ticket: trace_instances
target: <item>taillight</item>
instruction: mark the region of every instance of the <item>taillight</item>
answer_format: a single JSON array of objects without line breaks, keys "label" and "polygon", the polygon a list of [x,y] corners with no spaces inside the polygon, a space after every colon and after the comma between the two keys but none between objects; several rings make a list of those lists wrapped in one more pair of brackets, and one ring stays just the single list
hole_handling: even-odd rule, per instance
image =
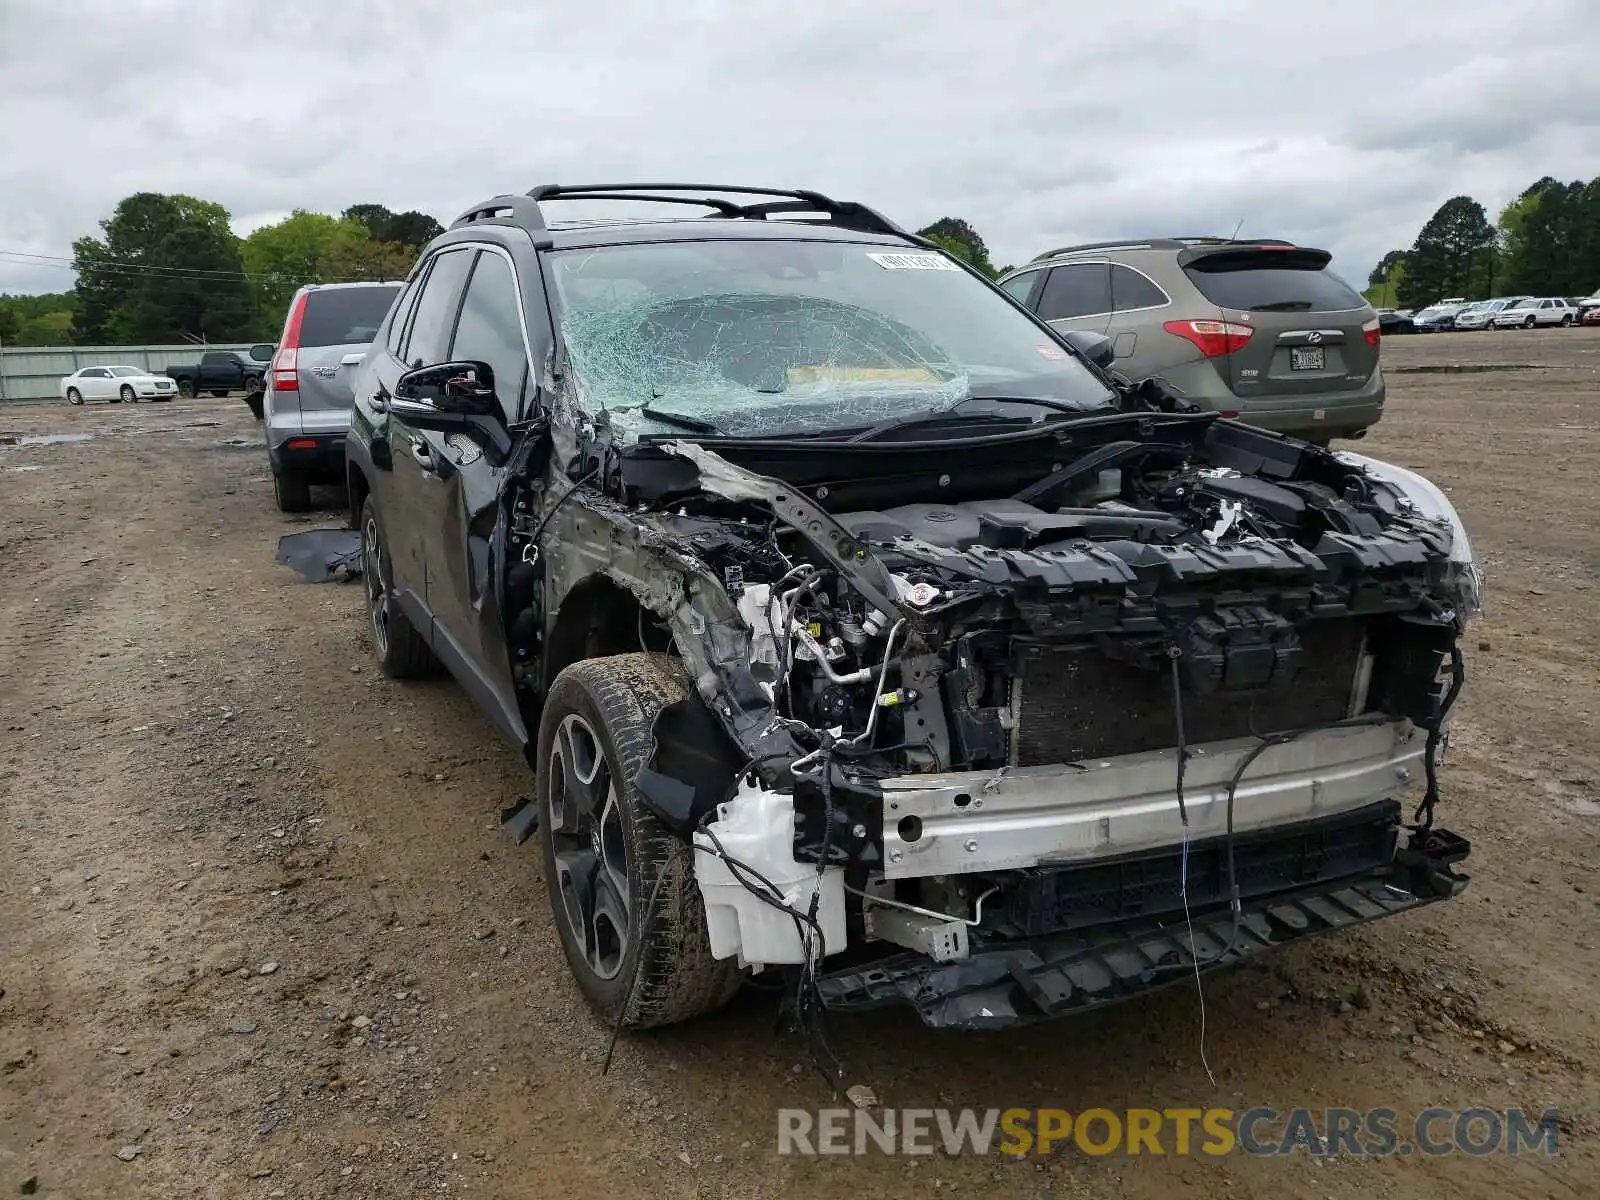
[{"label": "taillight", "polygon": [[1377,317],[1363,324],[1362,330],[1367,346],[1376,348],[1380,345],[1381,337],[1381,323]]},{"label": "taillight", "polygon": [[1238,323],[1214,320],[1176,320],[1165,322],[1164,328],[1167,332],[1190,341],[1209,359],[1230,354],[1244,347],[1254,333],[1253,327]]},{"label": "taillight", "polygon": [[272,362],[274,391],[298,391],[298,351],[308,295],[302,292],[295,301],[290,311],[282,340]]}]

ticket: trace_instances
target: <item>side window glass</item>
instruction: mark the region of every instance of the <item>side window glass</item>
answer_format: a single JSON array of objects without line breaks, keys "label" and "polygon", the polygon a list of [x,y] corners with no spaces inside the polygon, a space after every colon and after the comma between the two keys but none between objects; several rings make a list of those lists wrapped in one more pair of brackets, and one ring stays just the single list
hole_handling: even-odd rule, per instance
[{"label": "side window glass", "polygon": [[416,300],[427,274],[426,267],[420,271],[406,288],[394,307],[386,339],[386,346],[391,354],[398,358],[401,354],[406,327]]},{"label": "side window glass", "polygon": [[1037,305],[1038,316],[1046,320],[1057,320],[1095,314],[1109,313],[1112,309],[1110,293],[1110,274],[1106,263],[1059,266],[1051,271]]},{"label": "side window glass", "polygon": [[1038,276],[1038,271],[1031,271],[1024,274],[1016,276],[1000,285],[1001,289],[1007,293],[1020,303],[1026,303]]},{"label": "side window glass", "polygon": [[1170,300],[1157,285],[1141,273],[1119,264],[1114,264],[1111,269],[1111,290],[1114,311],[1121,311],[1157,307],[1167,304]]},{"label": "side window glass", "polygon": [[418,298],[403,357],[407,365],[414,368],[446,361],[450,336],[453,328],[463,284],[469,271],[473,255],[466,249],[443,252],[436,257]]},{"label": "side window glass", "polygon": [[522,319],[511,269],[505,260],[493,252],[482,251],[478,258],[465,294],[448,359],[455,361],[469,360],[487,363],[493,370],[497,397],[508,420],[517,420],[528,370],[522,335]]}]

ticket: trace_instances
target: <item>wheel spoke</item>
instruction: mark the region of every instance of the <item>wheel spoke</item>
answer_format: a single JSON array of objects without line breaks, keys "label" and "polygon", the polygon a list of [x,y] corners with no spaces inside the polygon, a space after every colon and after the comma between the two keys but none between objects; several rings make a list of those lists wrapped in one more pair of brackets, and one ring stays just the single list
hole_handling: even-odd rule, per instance
[{"label": "wheel spoke", "polygon": [[621,797],[598,736],[587,718],[570,711],[558,723],[546,766],[547,815],[556,875],[552,883],[562,899],[557,911],[565,919],[570,943],[580,947],[588,968],[601,978],[612,979],[620,971],[628,947],[631,910],[628,855]]},{"label": "wheel spoke", "polygon": [[363,531],[363,572],[373,632],[380,655],[387,653],[389,626],[389,588],[383,574],[381,541],[375,519],[368,518]]},{"label": "wheel spoke", "polygon": [[569,836],[587,836],[600,820],[610,788],[610,774],[592,728],[578,714],[570,714],[562,720],[556,734],[552,767],[559,765],[559,771],[553,770],[550,782],[552,827]]},{"label": "wheel spoke", "polygon": [[602,868],[595,872],[595,900],[590,929],[591,965],[601,977],[610,978],[620,970],[622,960],[627,948],[629,921],[626,899],[626,878],[621,879],[620,890],[611,872]]}]

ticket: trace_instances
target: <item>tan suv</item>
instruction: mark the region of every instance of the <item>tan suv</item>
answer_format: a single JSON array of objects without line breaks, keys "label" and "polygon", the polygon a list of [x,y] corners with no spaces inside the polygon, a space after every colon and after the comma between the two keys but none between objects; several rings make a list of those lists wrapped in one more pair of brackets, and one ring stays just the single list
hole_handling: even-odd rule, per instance
[{"label": "tan suv", "polygon": [[1269,429],[1325,444],[1331,437],[1360,437],[1382,414],[1385,390],[1379,363],[1380,330],[1376,310],[1328,268],[1330,253],[1281,241],[1210,238],[1156,238],[1066,247],[1048,252],[1001,279],[1000,288],[1060,330],[1089,330],[1113,339],[1119,372],[1134,378],[1159,376],[1197,404]]}]

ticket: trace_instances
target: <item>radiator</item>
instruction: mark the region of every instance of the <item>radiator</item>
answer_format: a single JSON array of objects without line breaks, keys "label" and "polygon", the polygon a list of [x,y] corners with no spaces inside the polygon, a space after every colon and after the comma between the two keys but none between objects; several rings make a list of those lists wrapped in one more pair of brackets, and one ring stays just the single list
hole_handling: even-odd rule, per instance
[{"label": "radiator", "polygon": [[[1016,765],[1035,766],[1175,747],[1178,739],[1171,675],[1164,669],[1151,670],[1111,659],[1093,647],[1033,646],[1025,657],[1014,695]],[[1297,729],[1343,719],[1349,712],[1362,650],[1362,630],[1358,620],[1333,619],[1311,622],[1300,631],[1302,665],[1289,685],[1258,691],[1197,694],[1182,680],[1185,741],[1194,744]]]}]

